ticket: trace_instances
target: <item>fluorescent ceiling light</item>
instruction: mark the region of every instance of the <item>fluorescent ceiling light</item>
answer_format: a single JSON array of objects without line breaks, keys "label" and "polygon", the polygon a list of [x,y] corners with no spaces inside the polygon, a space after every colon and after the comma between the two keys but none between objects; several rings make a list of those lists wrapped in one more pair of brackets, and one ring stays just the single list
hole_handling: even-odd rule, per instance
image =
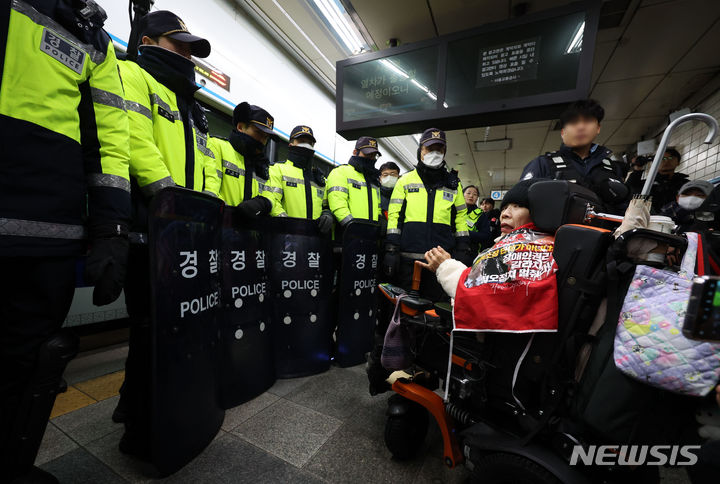
[{"label": "fluorescent ceiling light", "polygon": [[582,51],[583,34],[585,26],[585,22],[583,21],[576,30],[574,35],[571,41],[566,49],[565,54],[572,54],[577,53]]},{"label": "fluorescent ceiling light", "polygon": [[379,61],[387,68],[391,71],[405,79],[409,79],[409,75],[406,73],[394,63],[387,59],[383,59]]},{"label": "fluorescent ceiling light", "polygon": [[474,141],[474,151],[478,152],[495,151],[504,151],[510,149],[512,145],[512,139],[507,138],[503,139],[483,141]]},{"label": "fluorescent ceiling light", "polygon": [[356,27],[350,19],[347,13],[338,0],[311,0],[315,7],[323,16],[325,21],[332,29],[335,35],[349,52],[353,54],[357,54],[370,49],[364,41]]}]

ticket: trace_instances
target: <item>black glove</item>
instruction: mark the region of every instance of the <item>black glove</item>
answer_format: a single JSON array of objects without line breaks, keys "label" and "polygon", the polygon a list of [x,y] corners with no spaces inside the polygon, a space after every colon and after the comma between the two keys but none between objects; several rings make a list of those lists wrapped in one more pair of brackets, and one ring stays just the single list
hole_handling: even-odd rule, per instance
[{"label": "black glove", "polygon": [[400,259],[400,254],[397,246],[391,244],[387,244],[385,250],[385,254],[383,258],[382,268],[383,272],[388,278],[392,278],[396,277],[399,269]]},{"label": "black glove", "polygon": [[334,217],[331,211],[326,209],[327,210],[323,210],[320,216],[316,221],[319,229],[322,234],[328,234],[333,226]]},{"label": "black glove", "polygon": [[248,200],[244,201],[237,205],[239,212],[245,217],[252,219],[269,214],[272,208],[272,202],[268,199],[262,196],[256,196]]},{"label": "black glove", "polygon": [[467,266],[471,266],[474,260],[476,254],[473,254],[471,249],[469,243],[464,240],[461,240],[457,242],[454,252],[454,259],[458,260]]},{"label": "black glove", "polygon": [[93,305],[100,306],[109,304],[118,298],[124,286],[129,245],[127,227],[121,224],[106,224],[90,228],[90,246],[85,269],[85,279],[90,283],[95,285],[93,293]]}]

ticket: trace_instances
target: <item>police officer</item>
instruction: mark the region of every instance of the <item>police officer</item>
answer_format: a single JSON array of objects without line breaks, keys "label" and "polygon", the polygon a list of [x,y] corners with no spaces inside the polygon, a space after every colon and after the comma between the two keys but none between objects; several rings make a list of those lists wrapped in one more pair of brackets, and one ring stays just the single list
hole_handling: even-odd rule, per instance
[{"label": "police officer", "polygon": [[482,207],[478,206],[479,192],[476,186],[469,185],[463,189],[463,195],[465,200],[467,212],[466,220],[470,239],[471,253],[477,254],[481,246],[490,236],[491,231],[489,221],[487,217],[483,217],[484,213]]},{"label": "police officer", "polygon": [[268,139],[278,140],[274,128],[274,118],[263,108],[244,102],[235,107],[233,113],[233,129],[228,140],[212,137],[210,143],[211,149],[215,153],[217,173],[222,178],[219,193],[221,199],[229,205],[236,206],[245,217],[252,218],[269,215],[273,207],[274,196],[269,183],[269,161],[264,152]]},{"label": "police officer", "polygon": [[326,185],[328,205],[341,227],[345,227],[349,223],[355,219],[369,220],[375,223],[379,220],[381,211],[380,206],[379,177],[380,173],[374,166],[376,161],[381,154],[378,149],[377,139],[364,136],[357,140],[353,154],[347,164],[336,167],[329,174]]},{"label": "police officer", "polygon": [[318,168],[313,166],[314,148],[316,141],[311,127],[300,125],[292,129],[290,136],[287,161],[276,163],[270,167],[270,189],[274,195],[275,202],[271,215],[276,216],[285,216],[317,220],[318,227],[322,233],[329,233],[333,225],[333,219],[332,212],[323,206],[325,199],[325,178]]},{"label": "police officer", "polygon": [[612,151],[593,142],[599,134],[605,110],[593,99],[575,101],[560,115],[562,146],[558,151],[545,154],[534,159],[524,169],[520,179],[545,178],[575,182],[595,192],[604,203],[606,210],[622,213],[631,193],[623,182],[624,176],[622,167],[610,158]]},{"label": "police officer", "polygon": [[[216,194],[219,184],[214,164],[214,156],[207,145],[207,121],[201,108],[193,96],[197,88],[191,56],[206,57],[210,52],[210,42],[190,33],[182,20],[170,11],[154,11],[144,17],[137,62],[125,61],[119,63],[125,94],[125,103],[130,125],[130,166],[133,206],[133,233],[142,234],[147,233],[147,208],[152,197],[164,187],[176,186]],[[125,378],[118,407],[112,418],[125,421],[126,432],[120,443],[120,451],[146,457],[149,453],[150,405],[149,401],[150,369],[150,308],[149,255],[146,245],[132,243],[125,294],[130,323],[130,339]],[[139,236],[137,242],[143,242],[143,236]]]},{"label": "police officer", "polygon": [[68,312],[74,292],[76,259],[85,253],[87,233],[90,248],[86,263],[86,282],[94,283],[93,304],[102,305],[114,301],[122,291],[127,257],[127,237],[130,214],[130,185],[128,171],[128,124],[113,44],[102,28],[106,15],[96,4],[65,0],[51,2],[27,0],[0,2],[0,140],[2,151],[0,158],[0,473],[2,482],[58,482],[53,476],[33,466],[66,362],[77,352],[76,341],[58,332]]},{"label": "police officer", "polygon": [[[423,260],[425,251],[438,246],[454,252],[456,259],[471,263],[473,255],[470,250],[468,229],[466,219],[466,206],[457,172],[447,170],[445,162],[446,140],[444,131],[434,128],[423,131],[417,152],[418,162],[416,169],[403,175],[397,182],[390,201],[386,244],[383,269],[389,277],[398,276],[400,286],[410,287],[414,260]],[[444,293],[433,277],[423,277],[420,293],[431,299],[442,299]]]}]

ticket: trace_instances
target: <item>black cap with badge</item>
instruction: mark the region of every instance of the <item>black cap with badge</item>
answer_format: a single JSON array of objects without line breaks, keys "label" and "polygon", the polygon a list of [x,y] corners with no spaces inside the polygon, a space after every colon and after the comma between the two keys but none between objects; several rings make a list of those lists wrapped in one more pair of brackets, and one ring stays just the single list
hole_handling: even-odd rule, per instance
[{"label": "black cap with badge", "polygon": [[290,140],[302,137],[308,137],[312,139],[312,144],[316,143],[316,140],[314,136],[312,128],[308,126],[304,125],[299,125],[294,127],[291,133],[289,138]]},{"label": "black cap with badge", "polygon": [[377,153],[378,157],[382,155],[381,154],[378,149],[378,144],[376,139],[371,137],[363,136],[358,139],[355,146],[355,149],[362,152],[364,154],[368,155],[372,154]]},{"label": "black cap with badge", "polygon": [[434,144],[440,144],[446,147],[446,137],[445,132],[439,129],[435,128],[429,128],[424,131],[421,136],[419,142],[419,146],[430,146]]},{"label": "black cap with badge", "polygon": [[145,36],[153,38],[164,36],[189,44],[193,56],[200,58],[205,58],[211,53],[211,47],[209,41],[205,39],[191,34],[188,30],[184,22],[176,15],[169,11],[161,10],[151,12],[143,17],[143,22],[144,26],[139,39]]},{"label": "black cap with badge", "polygon": [[235,107],[233,113],[233,123],[235,127],[240,122],[253,124],[255,126],[261,131],[267,134],[275,141],[280,140],[277,134],[274,130],[274,118],[264,109],[258,106],[250,104],[246,102],[242,102]]}]

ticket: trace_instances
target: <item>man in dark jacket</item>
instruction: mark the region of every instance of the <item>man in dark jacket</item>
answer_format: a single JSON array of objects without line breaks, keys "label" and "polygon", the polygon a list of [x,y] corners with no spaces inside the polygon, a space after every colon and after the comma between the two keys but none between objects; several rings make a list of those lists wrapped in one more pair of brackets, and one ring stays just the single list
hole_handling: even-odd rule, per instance
[{"label": "man in dark jacket", "polygon": [[[681,154],[674,148],[668,148],[665,152],[651,190],[652,202],[652,212],[659,213],[663,207],[675,201],[682,186],[688,182],[688,175],[675,172],[681,161]],[[633,171],[628,178],[627,184],[633,194],[639,194],[642,190],[645,183],[643,176],[644,171]]]},{"label": "man in dark jacket", "polygon": [[604,109],[593,99],[577,101],[569,106],[560,116],[562,145],[558,151],[539,156],[530,162],[523,171],[521,179],[544,178],[570,181],[586,187],[595,192],[605,205],[604,210],[622,213],[629,198],[629,191],[623,182],[623,171],[619,164],[610,158],[612,151],[594,142],[600,132]]}]

